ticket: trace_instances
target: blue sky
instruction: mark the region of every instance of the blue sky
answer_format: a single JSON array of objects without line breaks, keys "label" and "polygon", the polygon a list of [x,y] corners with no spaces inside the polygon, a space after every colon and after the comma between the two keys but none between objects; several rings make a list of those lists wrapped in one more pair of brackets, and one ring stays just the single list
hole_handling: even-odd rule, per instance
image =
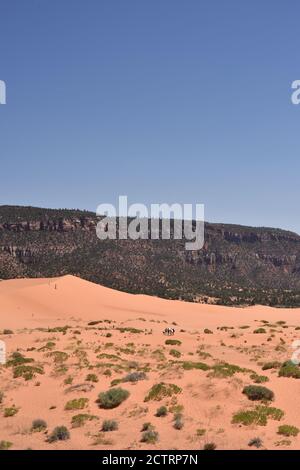
[{"label": "blue sky", "polygon": [[7,104],[0,107],[0,147],[1,169],[0,204],[10,204],[95,209],[98,204],[105,202],[115,203],[119,194],[128,195],[129,201],[148,204],[158,202],[205,203],[206,220],[212,221],[281,227],[300,232],[299,198],[300,106],[291,105],[291,82],[300,78],[299,25],[300,3],[296,0],[286,2],[271,0],[150,0],[0,0],[1,19],[0,36],[0,78],[7,84]]}]

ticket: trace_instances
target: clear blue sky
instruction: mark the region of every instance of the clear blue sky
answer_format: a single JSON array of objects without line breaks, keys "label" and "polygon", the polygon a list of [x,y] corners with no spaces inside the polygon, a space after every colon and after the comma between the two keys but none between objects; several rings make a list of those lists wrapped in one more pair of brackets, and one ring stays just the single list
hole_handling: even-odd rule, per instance
[{"label": "clear blue sky", "polygon": [[300,154],[300,106],[291,105],[291,82],[300,78],[299,20],[300,6],[299,0],[248,0],[0,0],[0,79],[7,83],[7,104],[0,107],[0,149],[1,167],[0,204],[11,204],[94,209],[102,202],[115,202],[119,194],[128,194],[129,202],[154,203],[158,202],[205,203],[206,220],[288,228],[300,233]]}]

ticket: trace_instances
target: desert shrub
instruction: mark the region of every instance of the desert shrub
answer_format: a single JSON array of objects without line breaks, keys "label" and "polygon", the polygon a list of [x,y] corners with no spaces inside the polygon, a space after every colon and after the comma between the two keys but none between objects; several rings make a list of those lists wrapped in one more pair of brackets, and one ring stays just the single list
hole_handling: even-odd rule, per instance
[{"label": "desert shrub", "polygon": [[18,408],[13,405],[12,407],[6,408],[4,410],[4,417],[12,417],[17,414],[18,410]]},{"label": "desert shrub", "polygon": [[204,434],[205,436],[206,430],[207,429],[201,428],[196,430],[196,434],[198,437],[202,437]]},{"label": "desert shrub", "polygon": [[65,335],[67,331],[70,327],[71,326],[66,325],[64,326],[60,326],[52,328],[48,328],[48,330],[46,331],[53,333],[60,333],[60,332],[64,334],[62,335]]},{"label": "desert shrub", "polygon": [[53,351],[49,353],[48,352],[47,356],[53,358],[55,363],[59,363],[64,362],[69,358],[69,356],[66,352],[58,351]]},{"label": "desert shrub", "polygon": [[24,357],[21,353],[17,352],[14,352],[9,359],[6,364],[7,367],[13,367],[24,364],[34,362],[34,359]]},{"label": "desert shrub", "polygon": [[101,392],[98,397],[98,402],[100,407],[106,409],[110,409],[114,408],[118,406],[129,397],[129,393],[127,390],[123,389],[120,387],[116,388],[114,388],[105,392]]},{"label": "desert shrub", "polygon": [[183,343],[179,340],[173,339],[167,339],[165,342],[166,345],[179,346]]},{"label": "desert shrub", "polygon": [[55,347],[56,343],[50,341],[45,344],[45,345],[38,349],[39,352],[41,352],[53,349]]},{"label": "desert shrub", "polygon": [[44,374],[44,372],[43,367],[39,366],[19,365],[13,368],[13,376],[14,378],[18,378],[23,377],[26,381],[31,380],[37,375],[35,374]]},{"label": "desert shrub", "polygon": [[182,389],[176,385],[174,384],[168,384],[161,382],[161,383],[153,385],[144,400],[145,402],[153,400],[155,401],[159,401],[167,397],[170,397],[177,394],[181,393]]},{"label": "desert shrub", "polygon": [[120,328],[116,328],[122,333],[126,333],[126,332],[135,334],[139,334],[144,332],[144,330],[135,328],[133,327],[122,327]]},{"label": "desert shrub", "polygon": [[98,445],[109,446],[113,445],[113,441],[109,438],[108,438],[106,433],[102,432],[99,432],[98,434],[94,436],[94,437],[93,445]]},{"label": "desert shrub", "polygon": [[4,450],[8,450],[13,444],[11,442],[2,440],[1,442],[0,440],[0,451]]},{"label": "desert shrub", "polygon": [[243,392],[249,399],[254,401],[257,400],[266,400],[271,401],[274,399],[274,395],[273,391],[272,391],[266,387],[258,385],[251,385],[244,387]]},{"label": "desert shrub", "polygon": [[196,369],[206,371],[210,369],[210,365],[209,367],[207,364],[200,362],[184,361],[182,364],[182,366],[184,370],[189,370]]},{"label": "desert shrub", "polygon": [[4,396],[4,394],[1,390],[0,393],[0,404],[4,403],[3,402]]},{"label": "desert shrub", "polygon": [[72,385],[66,389],[66,393],[81,392],[87,393],[93,390],[94,387],[95,386],[89,383],[79,383],[81,384]]},{"label": "desert shrub", "polygon": [[167,407],[166,406],[162,406],[158,408],[156,412],[156,416],[159,417],[163,417],[167,415],[168,413]]},{"label": "desert shrub", "polygon": [[46,430],[47,426],[47,422],[41,419],[37,419],[32,422],[31,432],[40,432]]},{"label": "desert shrub", "polygon": [[112,380],[110,385],[113,387],[120,384],[121,382],[122,384],[122,379],[116,379]]},{"label": "desert shrub", "polygon": [[268,362],[264,364],[263,363],[262,370],[277,369],[281,367],[281,363],[278,361],[271,361],[273,362]]},{"label": "desert shrub", "polygon": [[250,447],[254,447],[258,448],[262,447],[263,443],[261,439],[257,437],[255,438],[253,438],[249,441],[248,446]]},{"label": "desert shrub", "polygon": [[150,422],[145,422],[142,427],[141,431],[144,432],[155,428],[154,427]]},{"label": "desert shrub", "polygon": [[98,378],[96,374],[88,374],[86,378],[86,381],[94,382],[94,383],[98,382]]},{"label": "desert shrub", "polygon": [[216,450],[217,447],[215,443],[211,442],[210,443],[206,443],[203,447],[203,450]]},{"label": "desert shrub", "polygon": [[87,398],[77,398],[79,399],[74,399],[67,402],[65,406],[65,410],[79,410],[83,409],[87,406],[89,399]]},{"label": "desert shrub", "polygon": [[211,329],[205,328],[204,331],[205,334],[213,334],[213,331],[209,330]]},{"label": "desert shrub", "polygon": [[104,420],[102,426],[102,431],[104,432],[108,432],[113,431],[118,429],[118,423],[114,420]]},{"label": "desert shrub", "polygon": [[262,375],[258,375],[255,373],[250,375],[250,379],[254,381],[253,382],[257,384],[264,383],[269,381],[269,378],[266,376]]},{"label": "desert shrub", "polygon": [[298,379],[300,378],[300,369],[297,365],[290,361],[287,361],[282,364],[278,373],[278,376],[281,377],[290,377]]},{"label": "desert shrub", "polygon": [[247,410],[243,410],[238,412],[233,415],[232,422],[234,424],[238,424],[249,425],[254,424],[264,426],[267,424],[268,418],[279,421],[284,415],[284,412],[278,408],[270,407],[262,405],[259,405],[254,408],[256,409]]},{"label": "desert shrub", "polygon": [[153,429],[150,429],[150,430],[143,432],[141,440],[141,442],[145,443],[154,444],[158,441],[159,436],[158,432]]},{"label": "desert shrub", "polygon": [[6,335],[13,334],[13,330],[9,329],[4,329],[3,331],[3,335]]},{"label": "desert shrub", "polygon": [[236,373],[241,373],[252,372],[248,369],[242,368],[236,365],[224,362],[220,362],[211,367],[212,371],[209,375],[213,377],[220,378],[224,378],[233,376]]},{"label": "desert shrub", "polygon": [[184,426],[183,417],[181,413],[176,413],[174,416],[174,422],[173,427],[177,430],[181,430],[183,427]]},{"label": "desert shrub", "polygon": [[177,350],[173,349],[172,348],[169,352],[170,355],[177,358],[181,357],[181,352]]},{"label": "desert shrub", "polygon": [[292,444],[292,441],[289,439],[283,439],[274,443],[276,447],[281,446],[288,446]]},{"label": "desert shrub", "polygon": [[[208,357],[212,357],[210,353],[200,350],[198,350],[197,353],[198,354],[200,358],[205,359],[210,358]],[[190,352],[187,354],[191,355],[194,354]]]},{"label": "desert shrub", "polygon": [[252,332],[255,334],[262,334],[266,333],[266,330],[263,328],[259,328],[257,329],[256,329]]},{"label": "desert shrub", "polygon": [[115,354],[101,353],[96,357],[99,359],[105,359],[118,361],[122,361],[123,359],[119,356]]},{"label": "desert shrub", "polygon": [[283,435],[287,437],[293,436],[297,436],[299,432],[299,430],[297,427],[289,425],[280,425],[278,429],[278,434]]},{"label": "desert shrub", "polygon": [[163,351],[161,349],[157,349],[152,352],[151,357],[157,360],[158,361],[164,361],[166,358]]},{"label": "desert shrub", "polygon": [[[182,364],[183,369],[186,370],[191,370],[196,369],[200,370],[207,371],[211,369],[212,368],[205,363],[201,362],[185,361],[183,361]],[[193,353],[189,353],[189,355],[193,355]]]},{"label": "desert shrub", "polygon": [[135,371],[137,372],[132,372],[126,375],[122,380],[122,382],[135,382],[139,381],[144,380],[147,378],[145,372],[141,372]]},{"label": "desert shrub", "polygon": [[52,443],[58,441],[64,441],[69,439],[70,438],[70,434],[68,430],[65,426],[58,426],[53,430],[48,439],[48,442]]},{"label": "desert shrub", "polygon": [[72,417],[71,423],[73,428],[81,427],[82,426],[88,421],[98,419],[96,416],[88,414],[77,414]]}]

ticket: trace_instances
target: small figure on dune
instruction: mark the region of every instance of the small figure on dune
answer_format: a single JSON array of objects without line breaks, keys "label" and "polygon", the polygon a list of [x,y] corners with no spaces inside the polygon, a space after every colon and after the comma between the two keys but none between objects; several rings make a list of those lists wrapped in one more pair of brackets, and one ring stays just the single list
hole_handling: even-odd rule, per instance
[{"label": "small figure on dune", "polygon": [[173,336],[175,333],[175,329],[173,328],[168,327],[164,329],[163,333],[164,335]]}]

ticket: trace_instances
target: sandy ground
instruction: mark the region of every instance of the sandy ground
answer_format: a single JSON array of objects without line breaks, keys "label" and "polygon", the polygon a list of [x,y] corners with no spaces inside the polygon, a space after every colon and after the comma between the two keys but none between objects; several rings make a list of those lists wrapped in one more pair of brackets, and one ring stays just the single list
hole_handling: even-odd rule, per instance
[{"label": "sandy ground", "polygon": [[[300,393],[300,380],[278,376],[278,369],[261,370],[264,363],[272,361],[284,362],[292,357],[292,341],[300,338],[300,309],[276,309],[265,307],[235,308],[187,303],[119,292],[70,276],[58,278],[0,281],[0,340],[5,341],[8,362],[16,351],[35,361],[25,365],[40,367],[43,373],[35,373],[28,381],[23,377],[14,378],[15,364],[0,365],[0,390],[4,395],[0,404],[0,441],[12,442],[11,449],[202,449],[205,444],[214,443],[218,449],[248,449],[250,439],[261,438],[263,449],[300,449],[300,436],[286,436],[278,434],[278,426],[286,424],[300,428],[300,409],[297,404]],[[269,418],[266,425],[232,423],[233,415],[240,411],[253,410],[260,402],[250,401],[242,392],[244,386],[253,384],[253,373],[267,377],[268,382],[260,384],[274,391],[275,399],[267,405],[283,410],[284,414],[280,421]],[[99,393],[120,386],[130,392],[129,397],[115,409],[102,409],[97,401]],[[158,400],[144,401],[152,386],[161,382],[178,386],[180,392]],[[48,438],[55,427],[65,425],[71,434],[69,440],[50,443]],[[143,433],[141,429],[148,421],[159,435],[156,443],[141,443]],[[128,374],[137,371],[145,373],[146,378],[137,382],[122,382],[114,386],[111,381],[124,379]],[[182,343],[168,346],[163,331],[167,326],[174,327],[176,331],[172,338]],[[85,397],[84,409],[65,410],[66,402]],[[94,417],[79,427],[73,427],[72,418],[79,414],[86,414]],[[116,420],[119,429],[108,432],[101,432],[103,420]],[[48,427],[40,432],[33,432],[31,428],[34,419],[43,419]],[[177,412],[181,414],[182,429],[174,429],[174,416]],[[164,405],[169,410],[166,416],[157,418],[155,410]],[[216,367],[225,362],[240,368],[229,367],[229,373],[224,373]],[[14,416],[5,417],[7,410],[15,407],[17,411]],[[200,362],[210,367],[206,370],[193,368]],[[87,381],[88,374],[94,374],[96,382]],[[257,328],[264,328],[264,333],[253,333]]]}]

